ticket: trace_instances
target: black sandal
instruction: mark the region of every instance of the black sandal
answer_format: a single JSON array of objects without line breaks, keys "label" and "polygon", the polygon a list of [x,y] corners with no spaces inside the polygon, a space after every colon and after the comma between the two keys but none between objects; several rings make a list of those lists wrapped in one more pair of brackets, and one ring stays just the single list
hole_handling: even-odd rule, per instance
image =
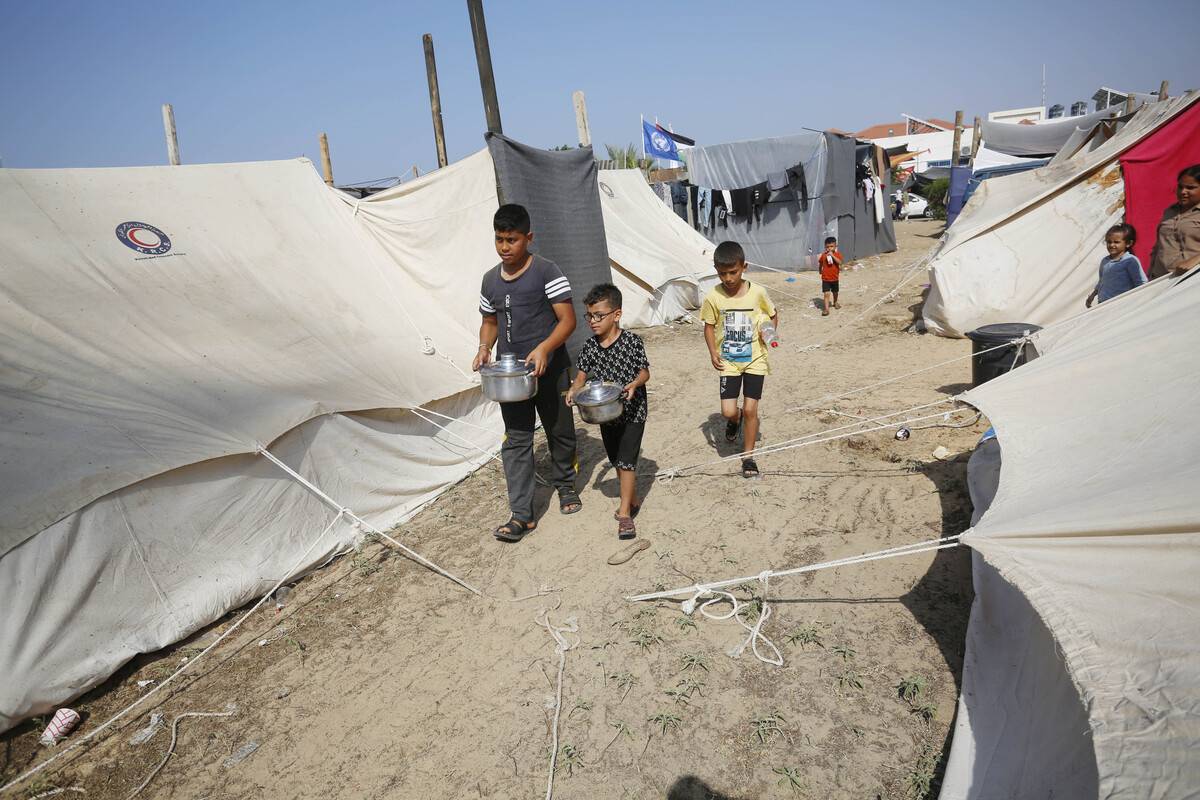
[{"label": "black sandal", "polygon": [[496,539],[507,542],[518,542],[527,534],[536,528],[536,522],[525,522],[518,519],[514,516],[509,521],[495,529],[493,534]]},{"label": "black sandal", "polygon": [[734,420],[726,422],[725,437],[727,442],[735,442],[742,420],[742,415],[739,411],[738,417]]},{"label": "black sandal", "polygon": [[756,478],[760,476],[759,468],[754,460],[750,458],[742,459],[741,469],[742,467],[742,476],[747,479]]},{"label": "black sandal", "polygon": [[576,513],[582,509],[582,502],[577,492],[571,488],[558,488],[558,492],[560,507],[560,513],[566,515]]}]

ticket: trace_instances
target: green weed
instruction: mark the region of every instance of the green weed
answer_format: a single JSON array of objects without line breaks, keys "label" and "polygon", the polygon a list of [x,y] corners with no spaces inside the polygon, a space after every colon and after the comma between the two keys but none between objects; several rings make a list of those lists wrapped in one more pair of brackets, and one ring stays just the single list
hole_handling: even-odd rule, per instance
[{"label": "green weed", "polygon": [[682,719],[674,713],[666,712],[660,712],[650,717],[647,721],[659,727],[662,735],[666,734],[668,730],[678,730],[681,726]]},{"label": "green weed", "polygon": [[913,702],[924,693],[927,687],[927,682],[925,678],[920,676],[910,676],[901,680],[897,686],[897,691],[900,698],[910,703]]},{"label": "green weed", "polygon": [[564,744],[561,749],[561,752],[556,766],[561,769],[565,768],[569,776],[572,775],[575,769],[581,769],[586,766],[582,758],[581,752],[573,744]]},{"label": "green weed", "polygon": [[819,630],[815,625],[810,625],[795,629],[785,636],[785,640],[790,644],[804,647],[808,645],[812,645],[823,648],[824,647]]},{"label": "green weed", "polygon": [[699,654],[689,653],[681,656],[681,672],[686,671],[692,671],[698,669],[708,672],[710,668],[710,664],[706,656]]},{"label": "green weed", "polygon": [[751,720],[752,733],[758,740],[760,744],[768,744],[777,736],[787,736],[780,723],[784,721],[781,715],[776,712],[764,716],[755,718]]},{"label": "green weed", "polygon": [[834,655],[839,656],[845,661],[848,661],[856,657],[856,651],[847,645],[839,644],[831,648],[830,652]]},{"label": "green weed", "polygon": [[803,788],[800,774],[798,769],[789,767],[773,768],[774,773],[782,776],[777,783],[782,786],[786,786],[791,790],[793,794],[798,794]]}]

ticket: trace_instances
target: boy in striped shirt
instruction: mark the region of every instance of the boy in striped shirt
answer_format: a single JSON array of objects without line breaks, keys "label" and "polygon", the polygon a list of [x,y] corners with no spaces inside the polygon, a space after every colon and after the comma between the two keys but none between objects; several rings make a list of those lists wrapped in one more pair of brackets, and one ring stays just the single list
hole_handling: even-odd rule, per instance
[{"label": "boy in striped shirt", "polygon": [[516,542],[536,527],[533,508],[535,474],[533,448],[535,412],[547,436],[552,466],[552,479],[563,515],[574,513],[582,508],[576,488],[576,445],[573,415],[563,399],[570,383],[569,360],[565,344],[576,326],[570,283],[556,264],[528,251],[533,238],[528,210],[515,203],[501,206],[494,215],[495,247],[502,262],[483,275],[479,305],[482,318],[479,349],[472,366],[475,371],[491,361],[493,345],[499,355],[510,353],[529,362],[538,378],[538,394],[526,401],[500,403],[506,431],[501,451],[512,519],[493,530],[497,540]]}]

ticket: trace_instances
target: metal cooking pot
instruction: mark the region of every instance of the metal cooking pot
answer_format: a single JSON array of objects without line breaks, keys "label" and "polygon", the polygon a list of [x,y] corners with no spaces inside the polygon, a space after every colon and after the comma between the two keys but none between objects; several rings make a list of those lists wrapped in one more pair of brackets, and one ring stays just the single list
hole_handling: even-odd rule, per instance
[{"label": "metal cooking pot", "polygon": [[532,374],[533,366],[511,353],[501,354],[497,361],[482,366],[479,371],[481,378],[481,387],[484,397],[499,403],[523,401],[531,398],[537,393],[538,379]]},{"label": "metal cooking pot", "polygon": [[583,421],[593,424],[599,424],[612,421],[620,417],[624,409],[623,387],[617,383],[596,381],[587,383],[574,395],[574,403],[578,407]]}]

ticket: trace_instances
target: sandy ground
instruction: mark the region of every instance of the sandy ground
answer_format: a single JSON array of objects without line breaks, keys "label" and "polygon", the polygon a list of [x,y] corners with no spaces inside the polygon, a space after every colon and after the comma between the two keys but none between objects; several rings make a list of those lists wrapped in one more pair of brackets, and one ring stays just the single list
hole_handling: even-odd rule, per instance
[{"label": "sandy ground", "polygon": [[[651,410],[640,471],[645,503],[637,527],[651,547],[620,567],[605,564],[616,548],[616,483],[595,429],[579,423],[583,512],[569,517],[550,507],[536,532],[518,545],[500,545],[487,532],[506,518],[502,473],[495,463],[463,481],[399,530],[404,541],[486,591],[482,599],[374,543],[299,582],[281,611],[270,602],[206,660],[176,693],[140,709],[101,743],[17,792],[24,798],[55,787],[82,787],[92,799],[125,798],[168,752],[169,729],[134,747],[128,740],[152,713],[237,710],[227,718],[183,718],[172,757],[140,796],[170,798],[529,798],[545,796],[558,659],[551,634],[535,620],[544,608],[553,624],[578,623],[577,645],[566,653],[555,796],[562,798],[895,798],[924,796],[939,772],[954,711],[971,590],[968,552],[954,549],[777,579],[771,583],[764,632],[783,652],[782,668],[726,653],[745,638],[739,622],[684,616],[675,601],[635,604],[623,599],[630,594],[787,568],[962,532],[970,519],[963,457],[933,458],[939,444],[955,455],[968,452],[987,424],[915,430],[906,442],[882,431],[761,456],[762,479],[744,480],[730,461],[657,482],[655,471],[712,460],[731,452],[721,436],[716,381],[697,325],[643,331],[652,365]],[[842,309],[823,319],[811,303],[820,291],[812,276],[757,275],[781,308],[783,347],[774,352],[762,407],[762,446],[881,414],[940,400],[967,387],[969,359],[833,403],[811,401],[969,353],[969,343],[905,332],[922,294],[920,273],[897,296],[858,319],[935,242],[939,222],[899,222],[900,250],[843,272]],[[160,680],[236,620],[239,611],[175,648],[138,659],[78,703],[87,731],[139,696],[138,681]],[[0,767],[9,778],[45,755],[34,743],[43,719],[3,736]],[[924,686],[912,701],[899,697],[898,684],[908,678]],[[762,592],[753,580],[735,592],[746,601]],[[545,585],[555,591],[517,602]]]}]

